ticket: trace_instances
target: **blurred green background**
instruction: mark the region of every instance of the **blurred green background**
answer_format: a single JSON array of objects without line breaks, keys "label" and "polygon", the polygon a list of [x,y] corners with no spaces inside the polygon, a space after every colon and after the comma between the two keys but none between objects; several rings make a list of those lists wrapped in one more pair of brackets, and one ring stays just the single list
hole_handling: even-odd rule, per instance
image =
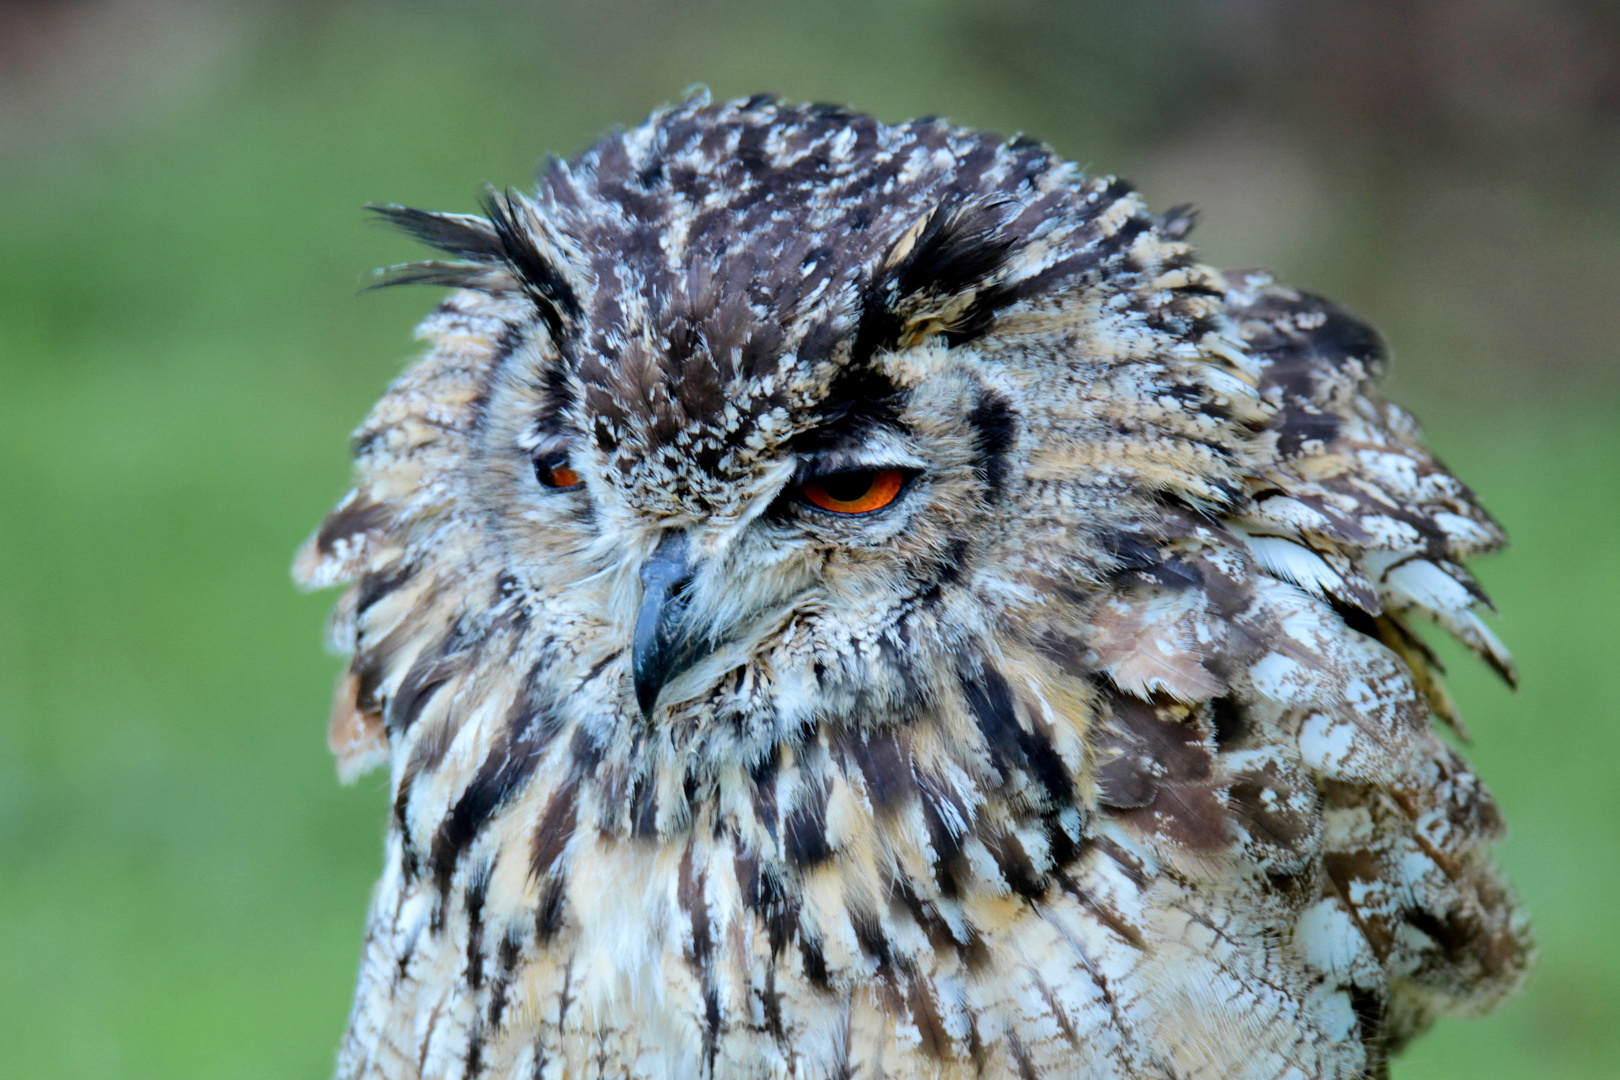
[{"label": "blurred green background", "polygon": [[1425,419],[1433,443],[1505,523],[1515,547],[1480,567],[1523,668],[1517,696],[1448,647],[1479,765],[1514,825],[1500,855],[1536,917],[1544,953],[1528,992],[1488,1019],[1446,1022],[1396,1062],[1396,1078],[1612,1077],[1620,1073],[1620,860],[1617,856],[1620,662],[1620,20],[1612,6],[1575,0],[1303,4],[1277,0],[756,3],[383,3],[184,0],[0,1],[0,1056],[7,1076],[323,1078],[344,1021],[386,805],[380,776],[340,789],[323,742],[328,693],[339,664],[319,647],[329,596],[298,596],[286,577],[292,550],[346,487],[345,436],[414,349],[410,328],[436,299],[431,289],[359,294],[367,269],[413,256],[407,242],[364,225],[365,200],[471,210],[482,181],[525,186],[543,152],[566,153],[705,82],[718,98],[774,89],[793,99],[842,101],[894,121],[923,112],[1041,138],[1095,170],[1129,175],[1157,208],[1193,201],[1205,212],[1195,239],[1217,265],[1259,265],[1351,304],[1387,331],[1399,355],[1391,392]]}]

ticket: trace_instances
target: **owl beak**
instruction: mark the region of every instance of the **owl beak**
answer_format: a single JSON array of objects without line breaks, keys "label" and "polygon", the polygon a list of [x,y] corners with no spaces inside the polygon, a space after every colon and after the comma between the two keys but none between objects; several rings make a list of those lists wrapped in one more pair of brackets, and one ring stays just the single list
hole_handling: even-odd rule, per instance
[{"label": "owl beak", "polygon": [[645,716],[650,716],[660,690],[666,683],[689,668],[708,651],[702,640],[686,622],[692,573],[688,557],[688,541],[684,532],[671,530],[664,533],[656,548],[642,566],[640,573],[643,591],[633,636],[632,664],[637,700]]}]

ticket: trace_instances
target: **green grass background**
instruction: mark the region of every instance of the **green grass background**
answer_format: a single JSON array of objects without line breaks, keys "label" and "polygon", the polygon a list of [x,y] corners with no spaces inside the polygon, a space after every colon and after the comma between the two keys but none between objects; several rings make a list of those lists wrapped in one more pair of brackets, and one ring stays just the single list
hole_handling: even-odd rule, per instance
[{"label": "green grass background", "polygon": [[[701,81],[721,97],[772,88],[798,99],[846,101],[891,120],[928,112],[1002,130],[1028,130],[1101,171],[1130,171],[1185,134],[1175,117],[1198,112],[1197,90],[1165,66],[1199,60],[1198,43],[1176,29],[1177,5],[1089,5],[1106,34],[1093,41],[1064,9],[1073,62],[1057,75],[1017,67],[1030,22],[1000,22],[972,4],[295,5],[251,10],[197,72],[182,51],[147,42],[149,77],[97,115],[0,143],[0,1049],[5,1075],[36,1077],[324,1077],[346,1013],[368,890],[378,867],[386,798],[380,776],[340,789],[323,743],[328,694],[339,664],[319,647],[329,596],[299,596],[286,576],[293,549],[346,487],[345,436],[414,348],[409,329],[435,300],[430,289],[359,294],[364,269],[411,257],[406,242],[362,224],[368,199],[468,210],[482,181],[522,186],[543,151],[569,152]],[[1385,327],[1401,355],[1395,393],[1426,419],[1432,442],[1510,529],[1514,548],[1479,567],[1522,668],[1524,690],[1512,695],[1457,649],[1445,651],[1476,743],[1470,752],[1514,827],[1499,855],[1536,918],[1543,956],[1527,992],[1490,1018],[1446,1022],[1397,1061],[1398,1079],[1620,1076],[1620,858],[1620,723],[1620,413],[1606,316],[1620,214],[1578,183],[1562,207],[1558,177],[1511,177],[1463,162],[1455,178],[1400,165],[1326,193],[1327,219],[1302,246],[1262,238],[1258,255],[1212,218],[1204,234],[1212,261],[1245,264],[1274,253],[1293,281],[1342,296]],[[1509,183],[1526,246],[1471,247],[1479,230],[1404,204],[1403,184],[1441,192]],[[1469,309],[1468,277],[1493,258],[1524,278],[1523,317]],[[1152,201],[1199,197],[1196,170],[1173,192],[1146,191]],[[1547,361],[1522,343],[1545,331]]]}]

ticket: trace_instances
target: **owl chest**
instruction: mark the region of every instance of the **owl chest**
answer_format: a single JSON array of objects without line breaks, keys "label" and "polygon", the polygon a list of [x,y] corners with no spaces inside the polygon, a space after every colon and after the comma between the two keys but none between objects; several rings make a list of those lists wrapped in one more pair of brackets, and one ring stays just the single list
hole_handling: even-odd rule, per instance
[{"label": "owl chest", "polygon": [[[472,874],[442,912],[428,889],[379,900],[370,940],[387,944],[356,1002],[356,1030],[376,1026],[372,1046],[396,1044],[401,1059],[419,1062],[417,1072],[354,1072],[347,1075],[598,1077],[1051,1076],[1123,1079],[1152,1076],[1354,1076],[1359,1051],[1333,1008],[1305,1010],[1309,987],[1288,985],[1274,935],[1222,902],[1101,854],[1076,864],[1067,883],[1036,899],[989,893],[934,900],[876,895],[833,863],[793,883],[762,887],[751,861],[726,844],[671,846],[606,844],[575,847],[560,898],[546,899],[546,881]],[[1226,1060],[1234,1030],[1259,1051]],[[1289,1072],[1300,1060],[1308,1046],[1311,1072]]]}]

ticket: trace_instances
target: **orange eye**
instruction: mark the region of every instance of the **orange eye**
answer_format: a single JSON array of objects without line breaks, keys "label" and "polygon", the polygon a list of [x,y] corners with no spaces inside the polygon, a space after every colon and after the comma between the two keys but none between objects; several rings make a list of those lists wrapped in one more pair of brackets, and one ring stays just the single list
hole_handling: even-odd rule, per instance
[{"label": "orange eye", "polygon": [[581,482],[581,478],[569,464],[565,456],[558,454],[535,460],[536,477],[543,486],[554,489],[562,489],[574,487]]},{"label": "orange eye", "polygon": [[806,501],[821,509],[836,513],[850,515],[870,513],[888,506],[898,497],[907,479],[906,471],[896,468],[838,472],[812,478],[799,485],[799,492]]}]

